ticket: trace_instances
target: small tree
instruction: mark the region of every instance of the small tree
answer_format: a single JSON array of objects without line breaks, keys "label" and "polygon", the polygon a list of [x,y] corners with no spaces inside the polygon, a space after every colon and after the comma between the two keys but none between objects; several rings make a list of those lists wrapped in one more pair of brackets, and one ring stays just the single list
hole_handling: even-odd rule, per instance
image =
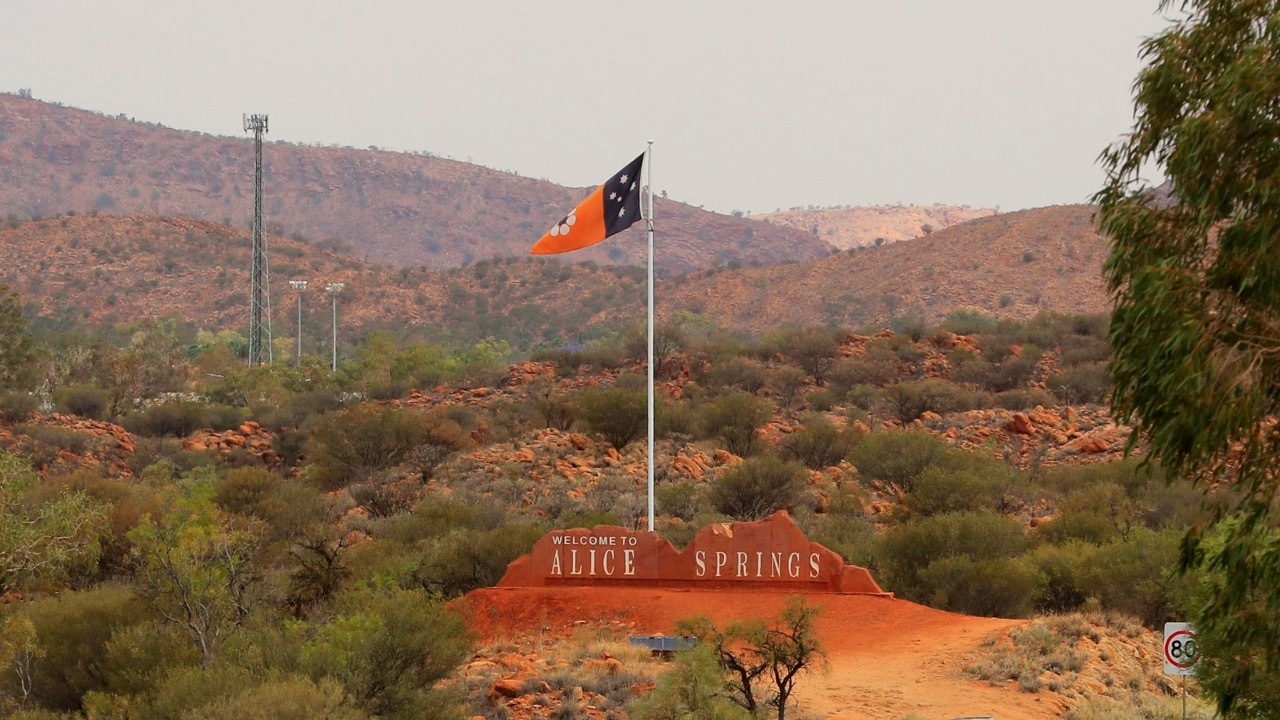
[{"label": "small tree", "polygon": [[581,393],[574,402],[579,418],[591,431],[604,436],[607,442],[619,452],[645,432],[647,425],[647,398],[645,392],[615,387]]},{"label": "small tree", "polygon": [[748,393],[735,393],[719,398],[704,409],[703,420],[708,434],[720,436],[729,451],[744,457],[751,454],[757,446],[756,433],[772,417],[773,407],[769,402]]},{"label": "small tree", "polygon": [[[769,623],[758,620],[734,621],[721,631],[707,618],[699,617],[679,622],[676,629],[679,633],[696,637],[713,649],[722,671],[726,675],[725,686],[733,693],[734,701],[754,716],[763,704],[773,707],[779,720],[785,720],[787,708],[801,673],[825,661],[825,654],[818,639],[814,625],[821,608],[808,605],[802,597],[797,596],[789,599],[778,617]],[[768,690],[762,688],[761,678],[772,687]]]},{"label": "small tree", "polygon": [[783,461],[773,455],[756,458],[748,458],[736,466],[726,470],[715,480],[711,494],[711,500],[716,509],[723,514],[742,520],[759,520],[779,510],[792,508],[799,500],[803,491],[804,468],[797,463]]}]

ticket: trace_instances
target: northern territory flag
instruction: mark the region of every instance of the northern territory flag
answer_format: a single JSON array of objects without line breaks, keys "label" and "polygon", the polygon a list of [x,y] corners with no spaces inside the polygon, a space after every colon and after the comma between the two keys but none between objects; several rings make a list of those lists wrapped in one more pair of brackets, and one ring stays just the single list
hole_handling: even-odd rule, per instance
[{"label": "northern territory flag", "polygon": [[575,209],[559,222],[536,243],[531,248],[531,254],[556,254],[580,249],[599,242],[629,227],[640,218],[640,203],[641,193],[639,181],[644,157],[643,153],[598,188]]}]

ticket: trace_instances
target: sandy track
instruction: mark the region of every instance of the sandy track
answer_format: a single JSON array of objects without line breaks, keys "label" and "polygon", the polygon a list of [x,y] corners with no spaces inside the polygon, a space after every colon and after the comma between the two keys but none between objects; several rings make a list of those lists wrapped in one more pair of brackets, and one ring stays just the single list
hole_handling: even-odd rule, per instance
[{"label": "sandy track", "polygon": [[[962,671],[966,660],[988,636],[1021,625],[1026,621],[968,617],[935,610],[902,600],[873,596],[814,594],[807,599],[823,608],[816,625],[829,657],[829,667],[802,679],[797,693],[802,711],[832,718],[899,718],[913,712],[928,718],[991,716],[1007,720],[1025,720],[1060,717],[1064,708],[1049,695],[1024,694],[1013,687],[994,687],[967,678]],[[720,623],[739,618],[776,616],[792,593],[594,588],[492,589],[477,590],[465,598],[472,626],[487,641],[566,633],[582,623],[620,622],[639,635],[669,633],[679,619],[703,614]]]}]

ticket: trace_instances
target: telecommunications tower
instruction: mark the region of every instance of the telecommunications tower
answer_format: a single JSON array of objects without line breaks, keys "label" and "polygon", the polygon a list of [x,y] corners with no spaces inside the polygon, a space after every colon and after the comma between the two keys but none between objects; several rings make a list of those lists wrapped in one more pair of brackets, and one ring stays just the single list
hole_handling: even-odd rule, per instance
[{"label": "telecommunications tower", "polygon": [[251,282],[251,295],[249,349],[248,363],[250,367],[262,365],[264,361],[271,363],[271,343],[269,285],[269,276],[263,232],[263,178],[262,137],[268,130],[268,115],[252,114],[243,117],[244,131],[254,133],[255,171]]}]

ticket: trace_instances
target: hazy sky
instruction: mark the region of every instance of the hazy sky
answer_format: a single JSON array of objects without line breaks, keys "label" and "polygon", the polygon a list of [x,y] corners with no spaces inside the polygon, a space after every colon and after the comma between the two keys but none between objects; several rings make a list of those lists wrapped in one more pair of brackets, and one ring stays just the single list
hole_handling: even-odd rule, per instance
[{"label": "hazy sky", "polygon": [[761,212],[790,206],[943,202],[1010,209],[1083,201],[1102,184],[1096,157],[1132,125],[1131,94],[1140,41],[1164,28],[1155,0],[870,0],[575,2],[567,0],[510,1],[150,0],[3,0],[0,4],[0,91],[30,88],[37,99],[214,134],[242,136],[241,113],[269,113],[271,140],[427,151],[573,186],[597,185],[655,140],[654,185],[671,197],[710,209]]}]

